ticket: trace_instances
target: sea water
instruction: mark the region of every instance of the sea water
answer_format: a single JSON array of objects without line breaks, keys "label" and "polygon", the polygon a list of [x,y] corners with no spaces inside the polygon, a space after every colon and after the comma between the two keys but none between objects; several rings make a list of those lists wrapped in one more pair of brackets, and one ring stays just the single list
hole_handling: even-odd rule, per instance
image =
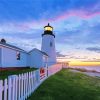
[{"label": "sea water", "polygon": [[[82,72],[82,73],[92,76],[96,76],[100,77],[100,66],[71,66],[68,68],[78,68],[87,70],[87,72]],[[89,72],[90,71],[92,72]],[[95,72],[94,73],[94,71],[95,71]]]}]

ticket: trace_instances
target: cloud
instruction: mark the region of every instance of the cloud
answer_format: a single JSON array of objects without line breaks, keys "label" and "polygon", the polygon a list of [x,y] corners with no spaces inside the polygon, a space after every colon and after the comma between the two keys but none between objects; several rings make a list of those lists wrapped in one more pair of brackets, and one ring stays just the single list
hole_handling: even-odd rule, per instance
[{"label": "cloud", "polygon": [[95,52],[100,53],[100,47],[90,47],[86,48],[87,50]]},{"label": "cloud", "polygon": [[62,52],[56,52],[57,57],[66,57],[66,55],[62,54],[60,53]]},{"label": "cloud", "polygon": [[[84,45],[95,44],[93,45],[97,44],[100,45],[100,41],[99,43],[100,39],[100,36],[99,38],[100,34],[100,28],[99,30],[100,26],[100,23],[98,22],[94,23],[93,21],[93,23],[86,20],[81,20],[79,25],[77,27],[73,27],[72,29],[70,28],[71,26],[71,23],[67,23],[70,24],[70,26],[70,27],[67,27],[68,26],[66,22],[65,25],[62,26],[64,27],[66,26],[66,28],[62,28],[62,30],[59,30],[55,33],[60,33],[58,34],[57,35],[57,42],[67,44],[77,45],[77,44],[82,46],[82,44]],[[75,21],[75,18],[73,24],[76,23],[77,23],[77,17]],[[94,20],[93,18],[92,20]],[[61,38],[62,36],[62,40]]]},{"label": "cloud", "polygon": [[90,18],[97,15],[100,15],[99,10],[100,12],[100,1],[98,0],[69,0],[65,1],[67,0],[50,0],[49,2],[46,0],[19,0],[15,1],[11,0],[0,0],[0,13],[1,11],[0,18],[0,22],[5,21],[15,21],[15,20],[24,22],[24,21],[28,20],[27,21],[33,20],[34,21],[47,20],[52,21],[70,17],[71,16],[78,16],[82,18]]},{"label": "cloud", "polygon": [[[22,36],[19,37],[18,35],[0,35],[1,38],[4,38],[7,41],[8,44],[11,44],[19,47],[27,51],[30,51],[31,49],[33,49],[33,48],[38,48],[38,49],[41,48],[41,37],[40,38],[33,38],[33,37],[30,37],[30,38],[26,37],[25,36],[28,36],[26,35],[25,34]],[[25,35],[25,36],[24,35]]]}]

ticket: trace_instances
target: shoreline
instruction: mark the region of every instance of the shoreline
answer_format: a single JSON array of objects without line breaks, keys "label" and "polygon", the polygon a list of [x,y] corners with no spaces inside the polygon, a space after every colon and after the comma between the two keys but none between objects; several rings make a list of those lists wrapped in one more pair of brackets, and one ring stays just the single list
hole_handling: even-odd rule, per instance
[{"label": "shoreline", "polygon": [[100,66],[68,66],[68,68],[72,68],[85,72],[93,72],[100,73]]},{"label": "shoreline", "polygon": [[77,70],[81,72],[88,72],[99,73],[100,75],[100,71],[93,70],[89,70],[84,68],[74,68],[68,67],[68,69],[73,69]]},{"label": "shoreline", "polygon": [[76,72],[80,72],[87,75],[94,77],[96,77],[100,78],[100,72],[93,70],[88,70],[80,68],[69,68],[67,68],[72,70],[70,71]]}]

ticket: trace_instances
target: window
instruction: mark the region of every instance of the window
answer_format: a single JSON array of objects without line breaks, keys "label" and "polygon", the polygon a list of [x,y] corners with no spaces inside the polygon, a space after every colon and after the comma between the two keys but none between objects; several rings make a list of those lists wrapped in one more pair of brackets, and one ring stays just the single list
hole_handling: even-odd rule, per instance
[{"label": "window", "polygon": [[53,44],[51,43],[53,42],[50,42],[50,46],[51,48]]},{"label": "window", "polygon": [[17,52],[16,56],[17,60],[20,60],[20,52]]}]

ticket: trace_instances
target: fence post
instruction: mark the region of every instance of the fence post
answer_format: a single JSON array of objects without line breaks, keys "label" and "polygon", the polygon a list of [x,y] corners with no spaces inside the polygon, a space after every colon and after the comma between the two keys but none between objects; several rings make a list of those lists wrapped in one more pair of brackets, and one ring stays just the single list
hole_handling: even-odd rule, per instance
[{"label": "fence post", "polygon": [[4,81],[0,80],[0,100],[2,100],[2,96],[3,90],[3,82]]},{"label": "fence post", "polygon": [[5,79],[4,82],[4,100],[7,100],[7,79]]},{"label": "fence post", "polygon": [[30,72],[30,78],[31,76],[30,82],[30,86],[31,84],[30,89],[30,95],[32,92],[32,72]]},{"label": "fence post", "polygon": [[24,76],[24,97],[25,95],[24,99],[27,99],[27,73],[25,73]]},{"label": "fence post", "polygon": [[15,80],[16,76],[14,75],[12,75],[12,100],[16,100],[15,97],[16,99],[15,94]]},{"label": "fence post", "polygon": [[25,84],[26,76],[24,72],[23,79],[23,86],[24,84],[23,88],[24,92],[23,91],[24,97],[24,99],[22,100],[25,100],[25,96],[26,98],[25,94],[26,82]]},{"label": "fence post", "polygon": [[32,93],[34,90],[34,70],[32,73]]},{"label": "fence post", "polygon": [[28,94],[30,97],[30,71],[28,75],[29,75],[29,81],[28,90],[29,88]]},{"label": "fence post", "polygon": [[31,72],[29,72],[29,81],[30,79],[29,83],[30,81],[29,86],[29,95],[31,95]]},{"label": "fence post", "polygon": [[35,78],[36,75],[34,70],[33,75],[33,86],[34,84],[33,88],[33,92],[35,90],[36,86],[36,76]]},{"label": "fence post", "polygon": [[[15,96],[16,92],[16,83],[15,85],[16,81],[15,83],[17,75],[12,75],[8,77],[9,82],[7,83],[11,86],[8,86],[9,91],[8,89],[9,92],[8,91],[9,96],[9,98],[7,99],[12,100],[16,100],[16,94]],[[10,92],[10,95],[9,93]]]},{"label": "fence post", "polygon": [[12,86],[11,77],[9,75],[8,80],[8,100],[12,100],[12,96],[11,98],[12,94],[11,95]]},{"label": "fence post", "polygon": [[20,100],[20,95],[21,91],[20,93],[21,89],[20,90],[21,86],[20,85],[21,81],[20,83],[21,77],[19,73],[18,80],[18,100]]},{"label": "fence post", "polygon": [[26,90],[25,88],[26,94],[26,100],[28,96],[28,73],[26,73],[26,83],[25,81],[26,85]]},{"label": "fence post", "polygon": [[30,79],[29,72],[28,73],[28,98],[29,96],[29,91],[30,87],[29,89],[30,82]]},{"label": "fence post", "polygon": [[23,74],[21,74],[21,100],[23,100]]},{"label": "fence post", "polygon": [[34,82],[35,86],[34,84],[34,90],[35,90],[37,86],[36,87],[37,83],[36,74],[36,70],[34,73]]},{"label": "fence post", "polygon": [[18,76],[16,76],[15,79],[15,100],[18,100]]}]

